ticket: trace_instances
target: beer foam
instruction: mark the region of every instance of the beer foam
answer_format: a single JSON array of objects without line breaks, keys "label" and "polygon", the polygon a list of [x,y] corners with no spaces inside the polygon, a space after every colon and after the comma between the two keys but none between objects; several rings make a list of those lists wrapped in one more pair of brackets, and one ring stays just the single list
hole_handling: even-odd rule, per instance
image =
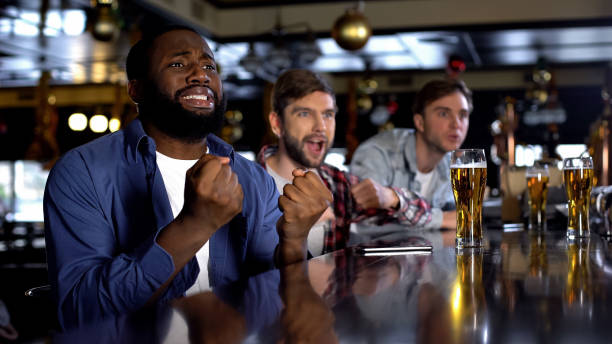
[{"label": "beer foam", "polygon": [[527,173],[526,171],[526,177],[549,177],[549,174],[545,172],[532,171],[528,171]]},{"label": "beer foam", "polygon": [[487,166],[485,161],[481,162],[475,162],[464,164],[451,164],[450,168],[486,168]]}]

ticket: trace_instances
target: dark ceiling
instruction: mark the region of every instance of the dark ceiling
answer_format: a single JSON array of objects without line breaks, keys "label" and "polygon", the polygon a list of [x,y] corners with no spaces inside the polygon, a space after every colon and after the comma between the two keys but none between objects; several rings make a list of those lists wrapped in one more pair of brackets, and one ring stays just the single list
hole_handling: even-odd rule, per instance
[{"label": "dark ceiling", "polygon": [[[237,8],[254,7],[277,6],[281,5],[306,4],[326,3],[339,2],[332,0],[283,0],[285,1],[279,0],[215,0],[202,0],[220,8]],[[350,1],[344,1],[348,3]]]},{"label": "dark ceiling", "polygon": [[[556,66],[567,66],[608,63],[612,57],[612,20],[602,19],[568,21],[527,22],[486,25],[461,25],[412,29],[374,29],[374,34],[362,50],[351,53],[340,48],[328,33],[316,32],[316,43],[323,54],[308,66],[299,60],[298,34],[284,37],[289,48],[292,66],[302,66],[329,73],[363,72],[367,70],[374,72],[432,70],[442,70],[451,54],[460,55],[466,62],[469,70],[482,69],[504,69],[535,65],[539,59]],[[0,87],[35,85],[43,69],[51,71],[54,83],[74,84],[120,82],[123,78],[123,64],[129,47],[137,36],[135,28],[146,23],[158,23],[163,20],[176,17],[128,1],[115,2],[114,12],[117,16],[121,31],[111,42],[105,42],[92,38],[91,30],[94,11],[90,1],[49,0],[45,26],[40,24],[40,1],[14,1],[2,1],[0,8]],[[249,50],[248,41],[254,41],[255,52],[264,66],[271,63],[272,35],[264,36],[259,34],[239,40],[216,37],[210,43],[223,70],[224,77],[243,80],[274,77],[274,71],[248,73],[240,62]],[[212,0],[208,3],[221,8],[236,8],[296,3],[316,5],[327,1],[294,1]]]}]

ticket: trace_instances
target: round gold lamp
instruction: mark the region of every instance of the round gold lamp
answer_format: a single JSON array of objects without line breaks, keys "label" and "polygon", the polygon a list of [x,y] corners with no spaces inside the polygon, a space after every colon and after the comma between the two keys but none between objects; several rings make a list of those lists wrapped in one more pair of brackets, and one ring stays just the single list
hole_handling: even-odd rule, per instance
[{"label": "round gold lamp", "polygon": [[361,49],[365,45],[372,34],[371,28],[365,16],[361,12],[356,9],[348,9],[345,14],[338,18],[334,24],[332,30],[332,36],[340,47],[346,50],[353,51]]}]

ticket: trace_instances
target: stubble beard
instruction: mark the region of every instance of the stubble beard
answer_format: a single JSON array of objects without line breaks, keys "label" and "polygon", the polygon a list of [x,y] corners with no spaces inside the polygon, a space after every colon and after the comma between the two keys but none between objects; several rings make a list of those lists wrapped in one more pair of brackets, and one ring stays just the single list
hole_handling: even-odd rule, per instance
[{"label": "stubble beard", "polygon": [[332,144],[330,141],[326,146],[324,153],[319,161],[313,161],[309,159],[306,155],[304,151],[304,143],[302,140],[301,142],[296,138],[286,133],[280,136],[286,150],[288,156],[295,162],[299,165],[306,168],[319,168],[323,162]]},{"label": "stubble beard", "polygon": [[431,137],[428,133],[429,133],[427,129],[425,128],[426,129],[422,132],[418,132],[417,130],[417,134],[421,136],[422,142],[427,146],[427,150],[432,153],[441,155],[445,155],[448,151],[443,145],[442,142],[435,137]]},{"label": "stubble beard", "polygon": [[176,92],[173,99],[161,92],[157,86],[153,82],[149,81],[145,90],[144,100],[138,104],[139,114],[139,118],[143,121],[149,122],[162,132],[170,137],[186,142],[191,143],[196,142],[201,140],[211,133],[218,133],[222,125],[226,106],[226,101],[224,96],[220,101],[217,94],[214,95],[214,109],[212,113],[208,114],[200,114],[196,112],[185,109],[178,99],[181,93],[187,89],[194,86],[189,86]]}]

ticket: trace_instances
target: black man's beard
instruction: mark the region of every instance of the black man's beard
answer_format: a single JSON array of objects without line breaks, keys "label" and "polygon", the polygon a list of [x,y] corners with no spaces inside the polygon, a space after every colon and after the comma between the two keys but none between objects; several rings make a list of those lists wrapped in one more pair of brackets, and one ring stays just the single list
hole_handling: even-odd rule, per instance
[{"label": "black man's beard", "polygon": [[174,99],[170,99],[167,95],[163,94],[153,83],[149,82],[150,86],[146,88],[144,98],[138,105],[139,111],[139,118],[152,124],[160,131],[173,138],[188,142],[195,142],[204,138],[210,133],[218,133],[223,123],[223,119],[227,102],[224,96],[220,101],[217,93],[214,93],[214,111],[210,114],[199,114],[185,109],[178,100],[181,93],[187,89],[195,86],[189,86],[180,90],[175,93]]}]

